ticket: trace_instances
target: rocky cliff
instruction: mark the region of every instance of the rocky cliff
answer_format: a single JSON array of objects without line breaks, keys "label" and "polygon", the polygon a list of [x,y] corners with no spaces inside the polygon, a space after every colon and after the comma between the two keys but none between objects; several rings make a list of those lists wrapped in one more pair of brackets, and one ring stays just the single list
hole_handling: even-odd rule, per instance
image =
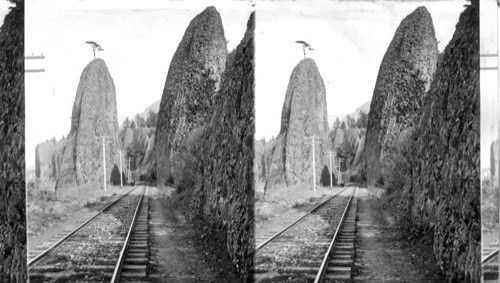
[{"label": "rocky cliff", "polygon": [[269,167],[266,173],[267,187],[280,183],[291,185],[301,182],[312,182],[312,150],[311,141],[305,138],[310,137],[317,137],[323,143],[315,145],[316,169],[316,179],[319,183],[321,170],[325,164],[325,159],[327,148],[327,136],[328,130],[326,96],[324,82],[313,59],[306,58],[297,65],[292,72],[289,82],[282,111],[281,128],[275,144],[270,153]]},{"label": "rocky cliff", "polygon": [[425,7],[419,7],[412,13],[402,20],[383,58],[378,75],[370,108],[367,130],[365,147],[363,156],[366,169],[368,185],[372,186],[391,178],[390,174],[394,167],[396,141],[400,138],[400,133],[414,126],[421,112],[422,100],[428,90],[433,78],[437,65],[437,44],[432,19]]},{"label": "rocky cliff", "polygon": [[141,167],[145,167],[148,163],[149,164],[152,158],[152,154],[154,150],[154,144],[155,138],[154,134],[149,138],[148,143],[146,149],[144,158],[141,164]]},{"label": "rocky cliff", "polygon": [[60,171],[61,171],[62,161],[63,150],[65,141],[64,136],[62,139],[56,142],[55,147],[54,157],[55,161],[56,173],[55,178],[57,181]]},{"label": "rocky cliff", "polygon": [[35,173],[37,178],[42,179],[55,179],[56,175],[56,159],[55,152],[56,148],[54,142],[45,142],[38,144],[35,150]]},{"label": "rocky cliff", "polygon": [[102,140],[97,138],[104,136],[109,137],[106,147],[106,165],[108,181],[114,164],[118,164],[118,152],[119,146],[117,112],[115,86],[104,60],[100,59],[94,59],[83,70],[78,87],[72,113],[71,126],[70,132],[66,139],[62,150],[61,167],[58,178],[56,189],[72,185],[80,185],[92,181],[102,179]]},{"label": "rocky cliff", "polygon": [[413,130],[411,146],[407,151],[408,162],[404,188],[399,206],[402,223],[406,223],[408,229],[418,235],[432,235],[434,252],[441,268],[450,281],[464,282],[479,281],[481,270],[481,258],[480,241],[481,237],[480,206],[480,97],[479,78],[480,74],[479,53],[479,6],[470,6],[461,14],[454,34],[446,49],[423,107],[422,116],[418,125]]},{"label": "rocky cliff", "polygon": [[156,174],[159,186],[164,185],[169,178],[175,178],[173,171],[178,171],[178,168],[172,168],[172,161],[177,159],[179,146],[184,145],[189,134],[195,129],[206,124],[213,110],[214,96],[220,87],[221,77],[225,69],[227,49],[222,22],[219,14],[214,7],[208,7],[191,21],[172,59],[165,84],[158,114],[158,122],[155,137]]},{"label": "rocky cliff", "polygon": [[253,172],[255,119],[254,118],[254,39],[255,15],[253,12],[247,24],[247,30],[243,39],[228,61],[220,91],[214,103],[214,113],[209,124],[199,133],[197,144],[202,146],[198,150],[203,157],[197,162],[202,174],[196,178],[193,206],[201,218],[217,229],[224,229],[227,233],[227,251],[242,282],[251,282],[253,266],[254,228],[254,185]]},{"label": "rocky cliff", "polygon": [[0,282],[26,282],[27,278],[26,222],[25,191],[25,114],[24,79],[24,1],[17,1],[16,6],[6,16],[0,31],[0,156],[0,270]]}]

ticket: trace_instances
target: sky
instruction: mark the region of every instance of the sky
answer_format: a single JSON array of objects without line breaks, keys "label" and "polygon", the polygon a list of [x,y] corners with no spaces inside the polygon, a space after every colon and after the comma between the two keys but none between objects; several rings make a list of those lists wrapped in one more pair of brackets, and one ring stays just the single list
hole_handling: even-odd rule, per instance
[{"label": "sky", "polygon": [[327,110],[329,117],[352,113],[363,104],[371,99],[381,61],[401,21],[419,6],[425,6],[432,16],[439,50],[443,51],[453,35],[460,14],[464,9],[465,1],[413,2],[404,3],[392,1],[362,2],[313,1],[298,0],[293,2],[285,1],[256,1],[256,140],[264,137],[268,140],[279,133],[281,112],[290,76],[293,69],[303,57],[302,48],[294,41],[304,40],[312,45],[313,50],[306,55],[315,60],[325,84],[327,100]]},{"label": "sky", "polygon": [[0,1],[0,25],[3,25],[4,19],[4,18],[8,13],[10,11],[10,7],[14,7],[13,6],[10,2],[6,1]]},{"label": "sky", "polygon": [[93,58],[92,48],[85,41],[94,41],[100,44],[105,51],[98,52],[97,57],[104,59],[115,83],[118,116],[133,115],[141,112],[161,97],[171,59],[190,21],[208,6],[214,5],[221,15],[226,39],[228,40],[228,51],[232,50],[243,38],[252,7],[250,1],[203,1],[199,0],[173,1],[145,0],[141,1],[119,0],[31,0],[26,3],[25,24],[25,55],[45,55],[45,60],[26,60],[26,69],[45,69],[44,73],[26,73],[26,168],[34,167],[36,145],[53,137],[58,139],[69,134],[72,108],[81,74],[84,68]]},{"label": "sky", "polygon": [[[141,0],[31,0],[26,3],[25,43],[26,55],[45,55],[45,60],[26,60],[26,68],[45,68],[45,73],[27,73],[25,77],[26,87],[26,163],[28,168],[34,165],[36,145],[55,136],[59,139],[69,133],[72,106],[82,69],[93,59],[91,48],[83,42],[90,40],[100,43],[104,50],[97,55],[105,60],[115,83],[119,116],[139,114],[151,104],[160,99],[171,59],[190,21],[207,6],[214,5],[221,14],[229,50],[233,49],[243,37],[251,8],[251,2],[227,0],[211,1],[195,0],[183,1]],[[316,61],[326,87],[328,115],[334,116],[349,114],[371,98],[381,60],[401,20],[419,6],[426,6],[433,19],[439,50],[442,51],[451,38],[465,1],[411,2],[405,3],[389,1],[370,2],[304,1],[264,1],[256,0],[256,139],[278,136],[281,112],[290,74],[298,62],[303,59],[302,48],[294,41],[305,40],[315,49],[307,54]],[[489,166],[489,147],[498,128],[497,72],[481,71],[481,148],[481,168]],[[496,12],[494,0],[481,1],[481,53],[496,53]],[[8,10],[9,2],[0,0],[0,22]],[[482,58],[482,65],[496,66],[496,58]]]},{"label": "sky", "polygon": [[[480,74],[481,106],[481,167],[485,173],[490,166],[490,146],[493,141],[498,139],[499,104],[498,97],[498,71],[482,70]],[[496,54],[498,49],[497,44],[498,33],[497,28],[497,9],[495,0],[488,0],[486,1],[481,1],[480,16],[480,54]],[[481,60],[481,67],[494,67],[498,66],[497,57],[483,57]]]}]

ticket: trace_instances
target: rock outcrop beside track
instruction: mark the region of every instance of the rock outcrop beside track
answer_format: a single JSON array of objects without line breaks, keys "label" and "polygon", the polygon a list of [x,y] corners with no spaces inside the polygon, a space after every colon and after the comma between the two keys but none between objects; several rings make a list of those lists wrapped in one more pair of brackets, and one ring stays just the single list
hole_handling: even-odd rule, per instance
[{"label": "rock outcrop beside track", "polygon": [[432,235],[434,252],[439,265],[450,281],[478,282],[481,274],[481,253],[480,249],[481,229],[480,206],[480,95],[479,78],[480,74],[479,45],[479,6],[469,5],[461,15],[453,37],[444,52],[442,61],[439,65],[432,85],[423,105],[423,113],[418,125],[413,130],[410,145],[406,151],[409,160],[404,164],[406,176],[399,206],[401,221],[415,235]]},{"label": "rock outcrop beside track", "polygon": [[268,168],[266,168],[266,187],[271,187],[275,184],[293,185],[299,182],[312,182],[312,170],[311,166],[312,150],[311,141],[305,137],[316,137],[323,143],[315,145],[316,169],[316,179],[319,183],[321,170],[325,164],[325,158],[327,150],[327,139],[328,129],[326,95],[324,82],[313,59],[306,58],[297,65],[292,72],[289,82],[282,111],[280,132],[268,157]]},{"label": "rock outcrop beside track", "polygon": [[55,152],[56,148],[54,143],[49,141],[50,142],[44,142],[37,145],[35,151],[35,173],[37,178],[42,179],[54,179],[56,176],[56,171]]},{"label": "rock outcrop beside track", "polygon": [[431,84],[436,70],[438,50],[432,19],[425,7],[419,7],[402,21],[395,34],[383,58],[379,71],[369,112],[366,138],[362,161],[366,171],[367,181],[369,186],[391,182],[391,173],[394,168],[397,157],[394,150],[403,132],[414,126],[420,116],[423,99]]},{"label": "rock outcrop beside track", "polygon": [[27,278],[26,220],[25,193],[25,112],[24,79],[24,1],[18,1],[13,9],[5,16],[0,32],[0,160],[0,282],[26,282]]},{"label": "rock outcrop beside track", "polygon": [[199,152],[202,157],[198,167],[202,173],[197,179],[193,200],[193,205],[201,217],[210,223],[212,227],[227,230],[227,250],[241,280],[245,282],[252,282],[254,235],[254,179],[253,172],[255,119],[254,118],[254,42],[255,14],[251,14],[245,35],[234,52],[229,55],[220,90],[215,100],[214,112],[210,120],[210,124],[199,131],[196,137]]},{"label": "rock outcrop beside track", "polygon": [[102,140],[97,137],[108,136],[108,143],[106,149],[107,176],[109,180],[113,166],[118,163],[118,150],[120,146],[118,135],[118,125],[115,86],[104,60],[100,59],[94,59],[83,70],[78,87],[72,113],[71,129],[63,145],[61,160],[61,170],[58,174],[56,190],[64,187],[83,184],[102,179],[103,173],[102,166]]},{"label": "rock outcrop beside track", "polygon": [[220,87],[221,80],[226,64],[227,47],[220,15],[214,7],[208,7],[191,21],[171,61],[160,105],[155,140],[156,175],[159,186],[165,185],[168,179],[176,177],[174,172],[179,170],[173,162],[181,158],[180,147],[185,145],[190,133],[199,127],[206,125],[213,110],[215,96]]}]

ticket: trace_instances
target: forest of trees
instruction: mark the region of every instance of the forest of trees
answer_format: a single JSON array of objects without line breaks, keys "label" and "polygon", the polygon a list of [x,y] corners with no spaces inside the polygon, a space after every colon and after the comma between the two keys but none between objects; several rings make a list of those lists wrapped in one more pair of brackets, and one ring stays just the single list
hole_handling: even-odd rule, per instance
[{"label": "forest of trees", "polygon": [[[341,170],[346,170],[351,165],[354,160],[357,151],[358,143],[358,138],[360,139],[366,134],[366,130],[368,121],[368,114],[361,111],[359,117],[356,119],[350,115],[347,115],[345,119],[342,122],[338,117],[333,123],[333,127],[329,132],[328,136],[332,145],[338,146],[337,151],[337,156],[343,159],[344,161],[341,166]],[[338,131],[341,130],[342,134],[338,137]],[[341,141],[336,141],[335,138],[341,138]],[[347,131],[347,129],[352,129],[352,131]]]},{"label": "forest of trees", "polygon": [[[149,129],[148,136],[150,139],[155,131],[157,123],[158,114],[154,111],[150,110],[146,119],[137,114],[132,121],[128,117],[123,121],[119,136],[122,143],[125,143],[125,139],[127,134],[128,129],[134,130],[142,128]],[[136,138],[135,133],[131,143],[126,145],[125,152],[126,150],[125,158],[128,160],[130,157],[130,166],[131,170],[136,170],[139,165],[139,161],[143,159],[145,155],[145,149],[143,144],[141,144],[141,140]]]}]

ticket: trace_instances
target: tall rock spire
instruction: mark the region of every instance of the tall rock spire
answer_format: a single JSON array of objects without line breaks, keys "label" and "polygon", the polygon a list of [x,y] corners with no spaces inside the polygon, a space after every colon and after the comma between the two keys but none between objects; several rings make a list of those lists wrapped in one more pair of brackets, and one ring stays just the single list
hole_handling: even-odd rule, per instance
[{"label": "tall rock spire", "polygon": [[169,177],[174,177],[175,165],[172,164],[176,157],[179,146],[185,142],[189,134],[198,127],[205,125],[212,111],[214,97],[220,86],[222,75],[225,69],[227,49],[222,22],[219,14],[214,7],[208,7],[191,21],[172,59],[165,84],[158,114],[158,121],[155,138],[156,177],[160,186],[165,184]]},{"label": "tall rock spire", "polygon": [[102,178],[103,173],[102,166],[102,142],[98,137],[107,136],[108,140],[106,147],[106,160],[108,181],[112,167],[116,162],[117,153],[119,148],[117,110],[115,86],[104,60],[100,59],[94,59],[83,70],[78,87],[72,113],[71,130],[65,141],[60,162],[61,166],[56,187],[59,188],[73,184],[79,185]]}]

